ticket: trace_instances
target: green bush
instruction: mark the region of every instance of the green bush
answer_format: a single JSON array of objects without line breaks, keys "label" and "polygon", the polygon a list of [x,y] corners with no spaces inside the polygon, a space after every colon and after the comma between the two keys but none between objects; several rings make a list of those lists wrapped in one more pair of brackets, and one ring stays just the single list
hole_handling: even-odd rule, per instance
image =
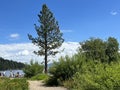
[{"label": "green bush", "polygon": [[[63,84],[61,82],[66,80],[70,78],[72,78],[73,75],[78,71],[79,71],[83,62],[81,61],[85,58],[81,55],[76,55],[78,54],[75,55],[72,57],[67,56],[63,58],[62,56],[59,60],[59,62],[54,62],[52,66],[49,70],[50,75],[53,75],[48,80],[49,84],[50,82],[54,85],[55,84],[55,86],[57,82],[57,84]],[[52,82],[56,82],[54,83]]]},{"label": "green bush", "polygon": [[53,77],[55,76],[50,76],[45,82],[46,85],[49,86],[56,86],[60,85],[60,83],[58,79],[59,78]]},{"label": "green bush", "polygon": [[43,72],[43,67],[44,69],[43,65],[41,65],[37,62],[33,62],[31,59],[30,65],[28,65],[26,64],[24,69],[23,70],[25,74],[25,77],[30,78],[33,76],[34,76]]},{"label": "green bush", "polygon": [[0,78],[0,90],[28,90],[28,81],[27,83],[26,79],[12,79],[4,78]]},{"label": "green bush", "polygon": [[83,65],[87,68],[84,68],[84,73],[78,72],[76,73],[72,79],[73,80],[73,84],[71,87],[69,84],[69,87],[74,89],[77,90],[118,90],[118,89],[120,86],[120,64],[113,63],[110,65],[101,63],[97,64],[93,63],[94,64],[88,63],[85,65]]}]

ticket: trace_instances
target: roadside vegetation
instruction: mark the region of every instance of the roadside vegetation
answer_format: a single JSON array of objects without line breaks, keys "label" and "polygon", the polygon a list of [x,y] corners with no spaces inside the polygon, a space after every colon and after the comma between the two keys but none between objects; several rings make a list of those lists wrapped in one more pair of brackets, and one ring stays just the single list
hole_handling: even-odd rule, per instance
[{"label": "roadside vegetation", "polygon": [[49,70],[49,72],[51,75],[47,81],[46,82],[47,85],[62,85],[66,87],[71,90],[119,90],[120,88],[120,55],[118,52],[119,45],[116,39],[112,37],[109,37],[107,41],[103,41],[103,40],[97,38],[93,38],[84,42],[80,43],[81,44],[81,48],[79,48],[78,53],[71,57],[67,56],[63,58],[62,56],[59,60],[59,62],[54,62],[52,66]]},{"label": "roadside vegetation", "polygon": [[29,85],[26,79],[20,78],[22,79],[12,79],[8,78],[0,77],[0,90],[29,90],[28,85]]}]

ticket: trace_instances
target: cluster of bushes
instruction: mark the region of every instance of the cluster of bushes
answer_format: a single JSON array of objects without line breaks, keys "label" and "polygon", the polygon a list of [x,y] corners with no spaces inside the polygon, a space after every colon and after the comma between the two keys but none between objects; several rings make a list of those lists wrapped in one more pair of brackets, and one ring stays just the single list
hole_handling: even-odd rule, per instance
[{"label": "cluster of bushes", "polygon": [[19,79],[13,79],[5,78],[1,77],[0,80],[0,90],[29,90],[28,85],[28,81],[27,83],[26,79],[21,79],[23,78]]},{"label": "cluster of bushes", "polygon": [[[104,48],[103,51],[101,47],[98,47],[101,45],[100,40],[93,39],[84,43],[80,50],[77,54],[71,57],[67,56],[59,59],[59,62],[54,62],[52,66],[49,71],[49,72],[51,76],[46,83],[46,84],[51,85],[63,85],[71,90],[120,90],[120,61],[119,54],[117,49],[118,45],[115,39],[111,38],[108,39],[110,40],[109,44],[105,45],[106,47],[110,46],[112,47],[108,49]],[[106,53],[104,58],[103,52],[105,53],[110,50],[109,54],[113,54],[112,55],[108,57]],[[85,48],[86,50],[86,51],[84,50]],[[84,49],[83,47],[84,45]]]},{"label": "cluster of bushes", "polygon": [[59,60],[59,62],[54,62],[52,66],[50,67],[49,72],[51,76],[50,77],[46,83],[48,85],[56,85],[63,84],[61,82],[66,80],[67,79],[71,78],[77,71],[79,71],[83,62],[81,61],[81,57],[83,60],[83,57],[79,55],[75,54],[77,55],[75,55],[72,57],[67,56],[63,58],[62,56]]},{"label": "cluster of bushes", "polygon": [[83,71],[85,72],[76,72],[72,78],[71,79],[71,84],[69,79],[69,84],[68,81],[67,81],[63,84],[67,86],[65,87],[74,88],[76,90],[119,90],[120,88],[120,64],[110,64],[112,65],[104,64],[100,63],[96,64],[93,61],[92,63],[88,63],[84,66]]},{"label": "cluster of bushes", "polygon": [[47,83],[47,85],[63,85],[68,88],[78,90],[119,90],[120,88],[120,63],[118,63],[114,62],[110,64],[106,63],[97,62],[97,63],[91,60],[89,62],[85,61],[85,57],[81,55],[76,55],[72,57],[71,58],[67,56],[64,58],[62,58],[58,61],[60,62],[54,62],[53,66],[50,68],[50,72],[51,76],[48,80]]}]

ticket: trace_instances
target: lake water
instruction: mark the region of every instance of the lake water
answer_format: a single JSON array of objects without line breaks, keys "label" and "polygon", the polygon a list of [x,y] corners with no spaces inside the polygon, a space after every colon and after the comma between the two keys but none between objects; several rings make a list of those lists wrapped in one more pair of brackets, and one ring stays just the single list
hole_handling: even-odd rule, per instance
[{"label": "lake water", "polygon": [[15,74],[16,76],[18,72],[20,76],[23,77],[24,76],[24,72],[21,70],[6,70],[4,71],[0,71],[0,73],[4,74],[6,77],[11,77],[9,76],[14,77],[15,77]]}]

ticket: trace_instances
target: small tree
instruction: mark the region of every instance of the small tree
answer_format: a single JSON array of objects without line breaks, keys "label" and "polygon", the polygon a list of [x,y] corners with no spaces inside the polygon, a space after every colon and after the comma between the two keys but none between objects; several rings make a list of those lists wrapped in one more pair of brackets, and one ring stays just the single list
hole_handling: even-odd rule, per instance
[{"label": "small tree", "polygon": [[34,53],[40,56],[40,55],[44,55],[45,65],[45,73],[47,73],[47,64],[48,60],[47,59],[49,55],[54,55],[59,52],[57,50],[53,50],[61,46],[64,41],[64,39],[62,37],[62,33],[61,33],[59,28],[58,23],[55,19],[52,12],[48,9],[48,7],[44,4],[42,7],[42,11],[40,11],[39,15],[38,13],[39,20],[38,20],[40,24],[41,22],[40,26],[37,26],[35,23],[35,27],[38,37],[35,37],[35,38],[28,34],[29,39],[33,42],[32,43],[39,47],[39,50],[38,51],[34,51]]},{"label": "small tree", "polygon": [[112,61],[116,61],[118,56],[119,47],[119,43],[118,43],[117,39],[116,39],[113,37],[109,37],[107,41],[107,45],[106,54],[107,55],[109,59],[109,63]]},{"label": "small tree", "polygon": [[102,40],[98,38],[96,39],[97,38],[92,38],[89,40],[84,41],[86,42],[79,43],[81,44],[81,48],[79,49],[83,49],[81,50],[85,53],[86,57],[95,61],[96,59],[97,61],[100,60],[102,62],[106,62],[107,60],[106,54],[105,53],[106,47],[106,43]]},{"label": "small tree", "polygon": [[86,40],[85,42],[80,43],[81,45],[80,51],[81,50],[85,53],[86,57],[93,60],[98,60],[96,61],[100,60],[101,62],[105,62],[110,63],[112,61],[116,61],[118,57],[119,45],[118,41],[116,41],[118,40],[112,37],[109,37],[107,41],[104,41],[100,39],[96,39],[92,38],[90,40]]}]

